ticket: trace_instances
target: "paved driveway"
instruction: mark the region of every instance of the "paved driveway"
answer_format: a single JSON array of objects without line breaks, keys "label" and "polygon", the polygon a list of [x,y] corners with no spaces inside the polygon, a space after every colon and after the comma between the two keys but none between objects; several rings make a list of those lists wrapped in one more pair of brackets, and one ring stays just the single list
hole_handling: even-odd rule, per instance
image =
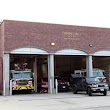
[{"label": "paved driveway", "polygon": [[110,110],[110,91],[108,91],[108,95],[106,96],[101,95],[99,94],[95,94],[92,96],[91,97],[87,95],[87,94],[83,92],[84,93],[73,94],[72,92],[66,93],[50,94],[31,94],[17,95],[9,96],[3,97],[5,96],[0,96],[0,110]]}]

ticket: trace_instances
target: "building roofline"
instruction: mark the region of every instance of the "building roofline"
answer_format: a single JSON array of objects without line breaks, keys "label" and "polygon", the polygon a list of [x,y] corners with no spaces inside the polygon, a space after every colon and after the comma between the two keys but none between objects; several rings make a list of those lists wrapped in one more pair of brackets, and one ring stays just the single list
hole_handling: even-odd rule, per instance
[{"label": "building roofline", "polygon": [[8,19],[4,19],[3,22],[7,21],[18,22],[31,23],[37,23],[42,24],[55,25],[66,26],[75,27],[86,28],[90,28],[94,29],[92,28],[99,29],[110,29],[110,27],[102,27],[94,26],[80,25],[76,25],[68,24],[64,24],[60,23],[62,24],[58,23],[54,23],[48,22],[43,22],[31,21],[25,20],[27,21],[23,20],[16,20],[10,19],[12,20]]}]

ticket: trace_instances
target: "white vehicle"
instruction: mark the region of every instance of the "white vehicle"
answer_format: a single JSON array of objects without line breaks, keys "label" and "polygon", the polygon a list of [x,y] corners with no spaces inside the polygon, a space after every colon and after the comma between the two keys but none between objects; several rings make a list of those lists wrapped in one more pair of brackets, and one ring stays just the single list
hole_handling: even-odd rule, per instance
[{"label": "white vehicle", "polygon": [[33,90],[34,92],[34,86],[33,73],[32,74],[31,70],[23,70],[25,71],[21,70],[23,71],[17,70],[11,70],[10,77],[10,78],[12,81],[12,88],[13,92],[15,89],[16,91],[21,90],[28,90],[32,92]]},{"label": "white vehicle", "polygon": [[[93,68],[93,77],[97,77],[98,79],[104,81],[102,82],[106,82],[106,77],[104,75],[104,70],[99,69],[97,68]],[[81,69],[83,70],[76,70],[75,69],[74,74],[82,75],[80,76],[86,77],[87,76],[87,72],[86,69]]]}]

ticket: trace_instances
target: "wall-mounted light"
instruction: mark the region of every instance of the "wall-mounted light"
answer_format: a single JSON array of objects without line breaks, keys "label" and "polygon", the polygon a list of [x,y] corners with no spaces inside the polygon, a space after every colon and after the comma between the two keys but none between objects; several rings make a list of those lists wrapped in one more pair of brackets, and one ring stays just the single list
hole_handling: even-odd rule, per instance
[{"label": "wall-mounted light", "polygon": [[94,45],[90,44],[88,45],[91,47]]},{"label": "wall-mounted light", "polygon": [[56,44],[53,42],[50,44],[53,46]]}]

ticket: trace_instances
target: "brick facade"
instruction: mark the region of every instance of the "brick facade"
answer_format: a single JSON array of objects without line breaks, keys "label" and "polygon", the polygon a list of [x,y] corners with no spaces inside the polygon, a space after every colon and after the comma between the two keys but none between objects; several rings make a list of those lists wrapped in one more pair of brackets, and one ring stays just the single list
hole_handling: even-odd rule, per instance
[{"label": "brick facade", "polygon": [[[47,51],[50,53],[54,53],[57,51],[64,49],[78,49],[86,52],[91,54],[97,51],[102,50],[110,50],[110,45],[109,47],[110,41],[110,29],[106,28],[87,27],[77,26],[66,25],[52,24],[43,23],[29,22],[18,21],[4,20],[4,37],[5,35],[4,42],[4,51],[11,51],[14,49],[29,47],[39,48]],[[55,46],[53,46],[49,45],[53,42],[55,43]],[[92,47],[90,46],[88,45],[92,45]]]}]

